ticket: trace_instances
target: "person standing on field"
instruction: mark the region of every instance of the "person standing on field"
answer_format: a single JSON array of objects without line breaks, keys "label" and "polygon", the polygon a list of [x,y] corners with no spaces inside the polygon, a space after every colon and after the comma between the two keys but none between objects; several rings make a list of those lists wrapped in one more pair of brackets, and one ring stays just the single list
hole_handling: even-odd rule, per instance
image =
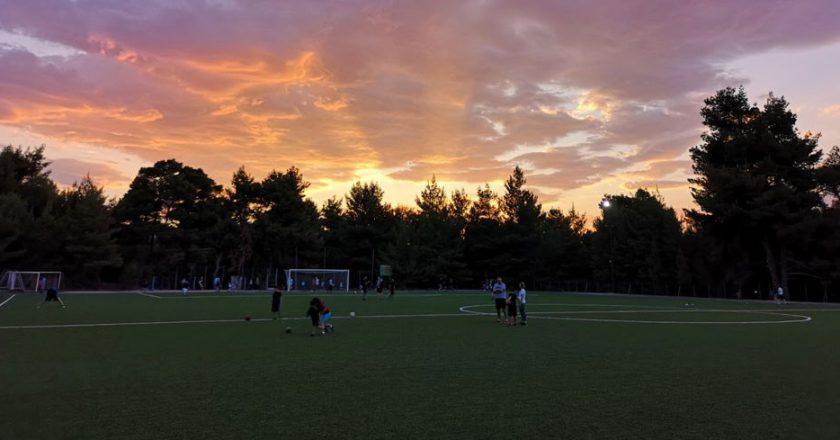
[{"label": "person standing on field", "polygon": [[521,319],[521,325],[526,326],[527,324],[526,301],[526,291],[524,282],[520,282],[519,285],[520,289],[518,293],[519,312]]},{"label": "person standing on field", "polygon": [[273,314],[273,320],[277,320],[280,316],[280,308],[282,296],[282,291],[279,286],[273,289],[271,307],[271,311]]},{"label": "person standing on field", "polygon": [[[59,296],[58,289],[54,288],[50,288],[46,290],[46,296],[42,304],[45,304],[51,301],[57,301],[61,306],[61,308],[66,308],[65,304]],[[40,304],[35,307],[40,309],[41,305]]]},{"label": "person standing on field", "polygon": [[507,319],[505,308],[506,304],[506,286],[501,277],[497,277],[492,286],[491,295],[494,299],[497,316],[496,323],[501,323],[504,315],[504,319]]}]

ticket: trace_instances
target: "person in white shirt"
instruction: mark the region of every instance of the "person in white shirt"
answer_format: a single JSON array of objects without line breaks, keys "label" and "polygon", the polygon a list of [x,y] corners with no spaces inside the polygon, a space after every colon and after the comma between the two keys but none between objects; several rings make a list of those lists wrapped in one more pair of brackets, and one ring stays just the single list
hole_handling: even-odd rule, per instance
[{"label": "person in white shirt", "polygon": [[518,293],[518,300],[519,312],[521,319],[521,325],[527,325],[526,302],[526,291],[524,282],[520,282],[519,285],[520,289]]},{"label": "person in white shirt", "polygon": [[786,302],[784,294],[784,290],[780,285],[777,289],[776,296],[776,303],[779,304],[783,302]]},{"label": "person in white shirt", "polygon": [[501,324],[504,314],[504,320],[506,321],[508,317],[505,309],[506,307],[506,286],[500,277],[497,278],[492,287],[492,291],[491,295],[494,299],[495,306],[497,314],[497,322]]}]

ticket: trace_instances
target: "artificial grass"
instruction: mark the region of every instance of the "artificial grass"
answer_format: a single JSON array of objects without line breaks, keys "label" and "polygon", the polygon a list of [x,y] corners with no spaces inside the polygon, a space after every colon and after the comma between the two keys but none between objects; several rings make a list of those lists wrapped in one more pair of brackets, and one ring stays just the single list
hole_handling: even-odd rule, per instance
[{"label": "artificial grass", "polygon": [[[399,293],[392,301],[371,296],[364,302],[357,296],[327,296],[336,317],[336,333],[325,337],[311,337],[304,315],[307,296],[285,296],[283,302],[284,321],[258,320],[270,317],[267,295],[228,294],[182,299],[172,293],[158,299],[133,294],[64,296],[69,307],[64,311],[52,304],[36,309],[41,296],[19,295],[0,309],[0,326],[230,319],[234,322],[78,328],[0,329],[0,438],[158,439],[163,438],[512,438],[621,438],[705,439],[840,438],[840,423],[834,415],[840,403],[840,351],[835,349],[840,317],[834,308],[813,305],[746,304],[726,301],[692,301],[692,310],[732,310],[732,312],[683,312],[685,299],[533,294],[528,299],[531,312],[576,311],[574,315],[533,315],[528,327],[509,328],[497,325],[492,317],[476,315],[374,318],[370,316],[420,314],[456,315],[461,305],[482,305],[472,310],[490,311],[488,296],[445,293],[439,297]],[[569,316],[603,319],[732,320],[785,319],[746,311],[813,310],[790,313],[814,317],[809,323],[736,325],[642,324],[539,319]],[[640,310],[631,314],[609,313],[615,310]]]}]

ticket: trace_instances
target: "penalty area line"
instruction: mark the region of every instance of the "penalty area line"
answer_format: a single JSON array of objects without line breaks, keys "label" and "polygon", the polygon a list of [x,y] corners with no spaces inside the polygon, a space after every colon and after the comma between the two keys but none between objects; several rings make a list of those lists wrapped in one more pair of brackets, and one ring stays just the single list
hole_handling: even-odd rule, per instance
[{"label": "penalty area line", "polygon": [[0,302],[0,307],[2,307],[7,303],[13,299],[16,295],[17,294],[12,294],[11,296],[1,303]]}]

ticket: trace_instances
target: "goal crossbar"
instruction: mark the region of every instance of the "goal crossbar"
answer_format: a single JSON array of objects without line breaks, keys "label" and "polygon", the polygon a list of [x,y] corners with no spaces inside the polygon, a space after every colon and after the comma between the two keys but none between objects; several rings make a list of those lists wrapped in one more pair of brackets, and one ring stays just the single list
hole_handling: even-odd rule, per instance
[{"label": "goal crossbar", "polygon": [[286,291],[349,291],[350,283],[350,271],[346,269],[300,269],[297,268],[284,270],[286,281]]}]

